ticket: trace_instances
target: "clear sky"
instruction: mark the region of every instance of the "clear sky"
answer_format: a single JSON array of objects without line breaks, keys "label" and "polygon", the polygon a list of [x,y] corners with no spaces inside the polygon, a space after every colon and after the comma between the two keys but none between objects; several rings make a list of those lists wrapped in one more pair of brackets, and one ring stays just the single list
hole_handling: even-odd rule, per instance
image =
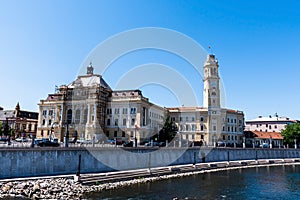
[{"label": "clear sky", "polygon": [[[226,107],[244,111],[247,119],[255,118],[259,115],[268,116],[277,113],[281,116],[287,116],[296,119],[300,119],[300,109],[299,105],[300,67],[298,59],[300,55],[300,1],[254,0],[250,1],[230,0],[223,1],[199,0],[182,1],[168,0],[153,0],[149,1],[137,0],[78,1],[70,0],[35,0],[20,1],[12,0],[0,0],[0,58],[1,74],[0,83],[1,87],[0,104],[5,109],[14,109],[16,103],[20,101],[21,109],[37,111],[40,99],[46,98],[48,93],[54,92],[55,85],[68,84],[76,78],[85,59],[96,46],[111,36],[130,29],[148,27],[160,27],[175,30],[192,38],[208,50],[208,46],[212,47],[212,53],[216,54],[220,65],[220,72],[226,93]],[[189,66],[181,59],[169,53],[146,50],[124,56],[115,63],[114,71],[108,71],[103,75],[105,80],[114,88],[115,84],[114,72],[118,72],[118,67],[127,66],[133,68],[144,63],[159,63],[173,67],[178,73],[184,73]],[[172,106],[174,98],[170,92],[156,86],[142,87],[144,95],[154,102],[163,106]],[[203,83],[199,76],[199,83],[195,82],[197,77],[191,77],[196,84],[199,97],[202,98]]]}]

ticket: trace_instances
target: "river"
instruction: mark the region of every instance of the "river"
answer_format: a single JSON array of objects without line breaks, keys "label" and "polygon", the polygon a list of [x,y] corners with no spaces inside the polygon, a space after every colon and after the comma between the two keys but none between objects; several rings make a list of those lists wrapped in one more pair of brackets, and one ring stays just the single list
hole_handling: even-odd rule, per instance
[{"label": "river", "polygon": [[129,186],[115,190],[106,191],[90,194],[87,199],[92,200],[97,199],[116,200],[129,199],[133,200],[154,199],[254,199],[300,199],[300,165],[290,165],[288,166],[278,166],[262,167],[221,171],[211,173],[199,174],[197,175],[154,182]]}]

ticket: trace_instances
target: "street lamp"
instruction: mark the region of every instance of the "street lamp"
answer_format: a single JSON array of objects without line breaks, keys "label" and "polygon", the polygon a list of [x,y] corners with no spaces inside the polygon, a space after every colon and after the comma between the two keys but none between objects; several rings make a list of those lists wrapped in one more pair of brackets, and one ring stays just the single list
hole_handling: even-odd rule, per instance
[{"label": "street lamp", "polygon": [[213,139],[213,146],[216,147],[216,140],[215,142],[216,138],[214,134]]},{"label": "street lamp", "polygon": [[297,139],[294,139],[294,148],[297,149]]}]

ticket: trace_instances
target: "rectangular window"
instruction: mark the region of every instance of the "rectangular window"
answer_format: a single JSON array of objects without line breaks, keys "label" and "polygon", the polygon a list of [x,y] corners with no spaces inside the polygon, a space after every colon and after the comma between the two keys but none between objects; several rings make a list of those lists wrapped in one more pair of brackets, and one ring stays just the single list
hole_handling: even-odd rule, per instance
[{"label": "rectangular window", "polygon": [[186,117],[186,121],[188,121],[188,117]]},{"label": "rectangular window", "polygon": [[122,137],[125,137],[125,131],[122,131]]},{"label": "rectangular window", "polygon": [[182,121],[182,117],[180,117],[180,121]]},{"label": "rectangular window", "polygon": [[187,132],[189,130],[189,126],[187,125],[185,127]]},{"label": "rectangular window", "polygon": [[204,126],[202,124],[200,127],[201,132],[202,131],[204,131]]},{"label": "rectangular window", "polygon": [[192,131],[196,131],[196,125],[192,125]]},{"label": "rectangular window", "polygon": [[204,119],[203,116],[202,118],[201,116],[200,121],[202,121],[203,123]]},{"label": "rectangular window", "polygon": [[115,124],[113,125],[118,126],[118,119],[115,119]]},{"label": "rectangular window", "polygon": [[131,114],[136,114],[136,108],[131,108],[130,113]]},{"label": "rectangular window", "polygon": [[47,110],[43,110],[43,114],[44,116],[47,115]]},{"label": "rectangular window", "polygon": [[53,114],[53,110],[49,110],[49,116],[52,116]]},{"label": "rectangular window", "polygon": [[123,109],[122,113],[125,114],[127,114],[128,113],[127,108],[123,108]]},{"label": "rectangular window", "polygon": [[109,131],[106,131],[106,137],[109,138]]},{"label": "rectangular window", "polygon": [[223,135],[223,140],[225,140],[225,135]]},{"label": "rectangular window", "polygon": [[131,120],[131,124],[132,126],[135,125],[135,118],[132,118]]},{"label": "rectangular window", "polygon": [[123,126],[126,126],[126,123],[127,121],[125,117],[123,120]]},{"label": "rectangular window", "polygon": [[110,119],[107,119],[107,125],[110,126]]},{"label": "rectangular window", "polygon": [[201,135],[201,139],[204,139],[204,135]]},{"label": "rectangular window", "polygon": [[228,135],[228,140],[230,140],[230,135]]},{"label": "rectangular window", "polygon": [[171,120],[173,123],[175,121],[175,117],[172,117]]},{"label": "rectangular window", "polygon": [[117,131],[114,131],[114,137],[117,137],[118,135]]},{"label": "rectangular window", "polygon": [[193,123],[195,120],[195,118],[193,116],[192,119]]},{"label": "rectangular window", "polygon": [[213,131],[216,131],[216,126],[213,126]]},{"label": "rectangular window", "polygon": [[42,120],[42,125],[45,125],[45,119]]},{"label": "rectangular window", "polygon": [[196,139],[195,138],[195,135],[193,133],[192,135],[192,140]]},{"label": "rectangular window", "polygon": [[50,119],[49,118],[48,125],[51,125],[52,124],[52,120]]}]

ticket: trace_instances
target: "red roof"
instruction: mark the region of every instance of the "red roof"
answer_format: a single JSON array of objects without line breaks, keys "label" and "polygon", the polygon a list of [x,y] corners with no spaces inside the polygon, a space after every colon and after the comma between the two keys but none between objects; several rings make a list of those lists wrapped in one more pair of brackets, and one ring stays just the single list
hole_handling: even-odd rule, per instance
[{"label": "red roof", "polygon": [[267,132],[251,131],[257,136],[255,136],[256,138],[265,139],[271,139],[269,138],[281,140],[283,139],[283,137],[280,132]]}]

